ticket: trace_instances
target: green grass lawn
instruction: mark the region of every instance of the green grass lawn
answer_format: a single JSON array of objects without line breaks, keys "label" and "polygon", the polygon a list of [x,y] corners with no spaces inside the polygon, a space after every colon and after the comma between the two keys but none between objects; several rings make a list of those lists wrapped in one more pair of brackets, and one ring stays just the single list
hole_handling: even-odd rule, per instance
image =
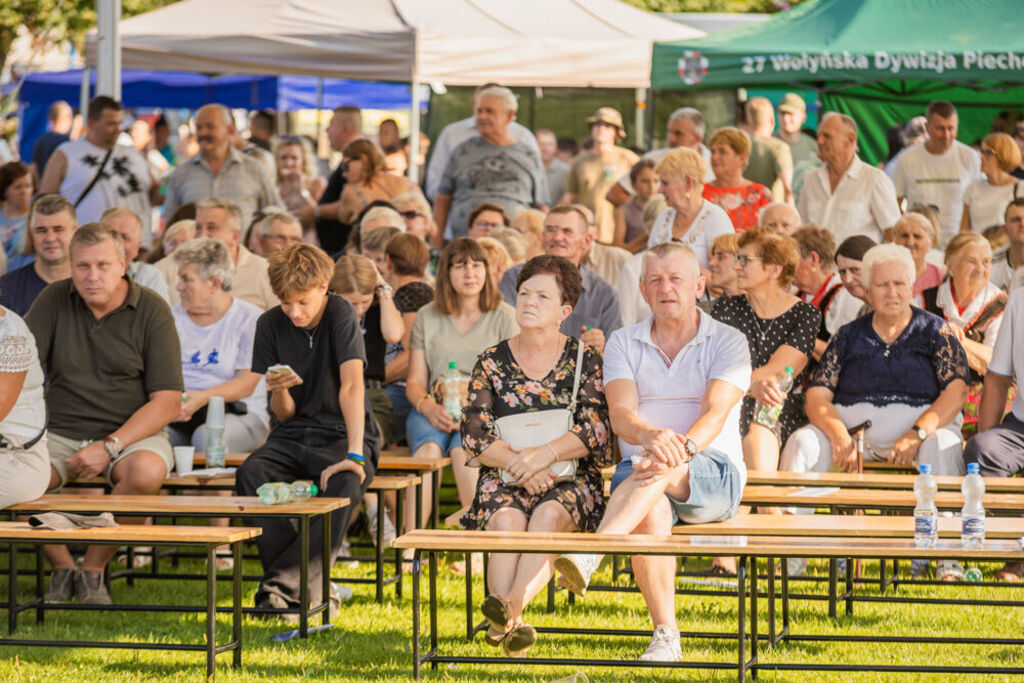
[{"label": "green grass lawn", "polygon": [[[299,679],[351,681],[409,679],[411,675],[411,580],[406,577],[403,599],[395,599],[393,586],[387,589],[383,606],[373,602],[373,585],[354,585],[355,597],[344,605],[336,629],[282,645],[272,642],[271,636],[288,628],[279,622],[245,618],[243,668],[230,669],[231,654],[220,655],[217,676],[224,681],[287,681]],[[894,603],[856,603],[854,617],[827,618],[827,602],[799,599],[790,603],[793,632],[808,634],[895,634],[1021,637],[1023,621],[1021,608],[918,605]],[[0,681],[194,681],[203,678],[204,654],[186,652],[39,648],[7,647],[0,655]],[[761,662],[906,664],[1024,666],[1024,648],[1001,646],[889,644],[812,642],[784,644],[775,650],[760,647]],[[18,637],[114,640],[138,639],[153,643],[202,642],[206,615],[81,612],[49,612],[44,625],[36,627],[33,611],[20,615]],[[564,592],[558,592],[555,614],[545,614],[543,593],[527,611],[526,620],[536,626],[578,626],[649,630],[650,626],[640,594],[593,592],[570,606]],[[480,634],[471,644],[465,640],[464,584],[444,560],[439,575],[441,649],[446,653],[483,656],[500,653],[488,647]],[[634,659],[646,647],[647,637],[544,635],[530,653],[540,656]],[[437,672],[425,667],[425,680],[489,681],[552,681],[581,669],[570,666],[440,665]],[[736,597],[680,596],[676,599],[681,630],[725,632],[736,629]],[[113,585],[115,602],[204,604],[204,581],[140,580],[131,589],[121,580]],[[583,669],[592,681],[735,680],[734,672],[613,668]],[[951,681],[956,676],[764,671],[759,681],[836,680],[846,681],[910,680]],[[954,587],[900,587],[896,595],[1021,599],[1020,591],[963,585]],[[684,656],[699,661],[735,661],[735,643],[731,640],[683,640]],[[357,569],[334,568],[335,579],[372,576],[372,564]],[[24,601],[34,590],[34,578],[22,574],[18,586]],[[222,643],[230,634],[229,615],[220,616],[217,628]],[[611,583],[611,571],[607,560],[594,582]],[[825,584],[804,584],[795,590],[824,594]],[[202,571],[200,560],[182,561],[182,571]],[[251,605],[256,585],[248,583],[244,591],[245,605]],[[220,603],[226,606],[230,583],[220,582]],[[485,595],[479,576],[474,587],[474,604]],[[760,600],[761,633],[767,629],[767,609]],[[812,574],[824,575],[825,564],[812,562]],[[878,595],[877,587],[860,587],[860,595]],[[258,562],[246,561],[246,573],[258,573]],[[866,563],[866,575],[877,575],[877,562]],[[699,569],[704,563],[690,561],[690,569]],[[989,577],[995,567],[984,566]]]}]

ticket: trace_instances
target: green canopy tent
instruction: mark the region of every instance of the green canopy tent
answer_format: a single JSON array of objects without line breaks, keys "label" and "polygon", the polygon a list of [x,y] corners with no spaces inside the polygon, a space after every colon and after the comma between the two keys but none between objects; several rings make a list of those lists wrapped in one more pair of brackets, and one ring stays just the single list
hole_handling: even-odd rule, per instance
[{"label": "green canopy tent", "polygon": [[653,45],[652,88],[668,90],[747,87],[816,90],[823,110],[850,113],[862,126],[860,145],[866,160],[875,162],[886,157],[886,128],[921,114],[929,100],[951,100],[960,110],[960,139],[971,143],[989,132],[995,115],[1009,109],[1011,121],[1021,116],[1018,110],[1024,105],[1024,34],[1020,0],[811,0],[763,22],[711,34],[704,38]]}]

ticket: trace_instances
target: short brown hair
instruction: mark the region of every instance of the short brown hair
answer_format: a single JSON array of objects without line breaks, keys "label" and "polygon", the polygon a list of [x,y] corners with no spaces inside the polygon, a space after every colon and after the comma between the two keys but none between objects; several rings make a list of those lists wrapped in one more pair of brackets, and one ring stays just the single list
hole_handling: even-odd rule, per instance
[{"label": "short brown hair", "polygon": [[578,302],[582,292],[582,279],[578,268],[569,260],[561,256],[540,255],[531,259],[525,263],[518,276],[516,287],[517,294],[523,283],[536,275],[547,274],[553,275],[561,295],[561,303],[574,307]]},{"label": "short brown hair", "polygon": [[98,95],[89,101],[87,111],[87,121],[91,123],[100,120],[104,111],[109,110],[122,111],[122,104],[117,100],[105,95]]},{"label": "short brown hair", "polygon": [[450,281],[449,271],[452,266],[471,261],[483,263],[486,269],[483,287],[479,296],[479,306],[482,312],[488,312],[497,308],[503,301],[502,296],[492,281],[490,269],[484,249],[473,238],[461,237],[450,241],[442,252],[438,264],[435,288],[435,307],[442,314],[448,315],[459,312],[459,299]]},{"label": "short brown hair", "polygon": [[504,226],[510,226],[510,220],[503,207],[493,203],[486,202],[480,204],[473,208],[469,215],[467,227],[471,227],[479,215],[486,211],[492,211],[500,214]]},{"label": "short brown hair", "polygon": [[800,260],[800,253],[796,241],[791,237],[767,228],[757,227],[749,230],[740,235],[738,242],[739,248],[749,245],[754,245],[758,251],[758,255],[766,265],[780,265],[782,269],[777,281],[781,287],[788,287],[792,280]]},{"label": "short brown hair", "polygon": [[940,100],[929,103],[926,110],[926,117],[930,119],[934,114],[942,118],[949,118],[957,114],[957,111],[954,105],[947,101]]},{"label": "short brown hair", "polygon": [[384,250],[387,257],[395,274],[402,275],[423,276],[430,259],[430,250],[426,243],[419,237],[406,233],[402,233],[393,236],[387,243]]},{"label": "short brown hair", "polygon": [[13,183],[23,177],[28,176],[32,183],[33,195],[35,192],[35,182],[29,167],[20,161],[11,161],[0,166],[0,202],[6,201],[5,197],[7,191]]},{"label": "short brown hair", "polygon": [[716,144],[724,144],[731,148],[733,152],[740,156],[748,155],[751,153],[752,143],[748,134],[738,128],[730,126],[726,126],[718,129],[712,135],[707,143],[709,147]]},{"label": "short brown hair", "polygon": [[71,219],[73,224],[77,225],[77,213],[73,204],[61,194],[45,194],[37,197],[31,205],[26,224],[24,247],[22,251],[22,255],[30,255],[34,253],[33,230],[33,222],[35,215],[51,216],[61,212],[66,212]]},{"label": "short brown hair", "polygon": [[1024,197],[1019,197],[1012,200],[1008,203],[1004,212],[1004,224],[1011,208],[1024,208]]},{"label": "short brown hair", "polygon": [[299,244],[284,249],[272,255],[268,260],[267,269],[269,281],[275,296],[282,300],[289,294],[304,292],[329,283],[334,272],[334,265],[329,256],[320,249],[308,244]]},{"label": "short brown hair", "polygon": [[718,236],[714,239],[709,250],[709,254],[713,254],[717,251],[726,253],[735,254],[739,248],[738,244],[739,236],[734,233],[726,233]]},{"label": "short brown hair", "polygon": [[361,180],[365,182],[377,174],[385,171],[386,165],[383,154],[379,147],[371,141],[364,138],[359,138],[347,144],[343,151],[343,156],[348,159],[362,157],[364,162]]},{"label": "short brown hair", "polygon": [[798,229],[792,236],[796,241],[802,256],[806,258],[812,253],[818,254],[821,270],[829,273],[833,269],[836,247],[834,238],[831,232],[814,224],[808,224]]},{"label": "short brown hair", "polygon": [[105,241],[109,241],[113,243],[119,255],[122,259],[126,258],[123,241],[120,235],[109,227],[103,224],[94,222],[79,227],[72,236],[68,250],[70,256],[78,246],[92,246],[97,245]]}]

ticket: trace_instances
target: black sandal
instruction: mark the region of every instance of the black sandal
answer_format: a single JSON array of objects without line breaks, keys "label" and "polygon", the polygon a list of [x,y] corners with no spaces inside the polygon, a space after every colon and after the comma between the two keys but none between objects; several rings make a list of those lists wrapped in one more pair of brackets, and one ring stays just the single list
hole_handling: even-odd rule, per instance
[{"label": "black sandal", "polygon": [[514,657],[521,657],[537,641],[537,632],[531,625],[523,623],[514,628],[507,633],[502,641],[503,648],[507,656]]},{"label": "black sandal", "polygon": [[731,572],[725,568],[719,565],[713,565],[708,569],[701,573],[704,576],[718,578],[736,578],[737,576],[736,572]]},{"label": "black sandal", "polygon": [[[511,617],[508,603],[504,598],[489,593],[480,604],[480,610],[487,621],[489,625],[489,629],[488,638],[492,632],[501,633],[503,638],[507,628]],[[499,643],[489,641],[493,646]]]}]

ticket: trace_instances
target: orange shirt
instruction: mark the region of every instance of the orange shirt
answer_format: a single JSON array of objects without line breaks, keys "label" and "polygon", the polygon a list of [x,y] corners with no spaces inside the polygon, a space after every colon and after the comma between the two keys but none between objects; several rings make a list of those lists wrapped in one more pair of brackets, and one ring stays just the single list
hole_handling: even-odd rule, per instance
[{"label": "orange shirt", "polygon": [[720,188],[708,183],[704,185],[703,198],[712,203],[716,204],[726,211],[734,226],[736,232],[741,233],[758,225],[758,212],[764,206],[772,202],[771,192],[763,185],[752,182],[744,187],[732,188]]}]

